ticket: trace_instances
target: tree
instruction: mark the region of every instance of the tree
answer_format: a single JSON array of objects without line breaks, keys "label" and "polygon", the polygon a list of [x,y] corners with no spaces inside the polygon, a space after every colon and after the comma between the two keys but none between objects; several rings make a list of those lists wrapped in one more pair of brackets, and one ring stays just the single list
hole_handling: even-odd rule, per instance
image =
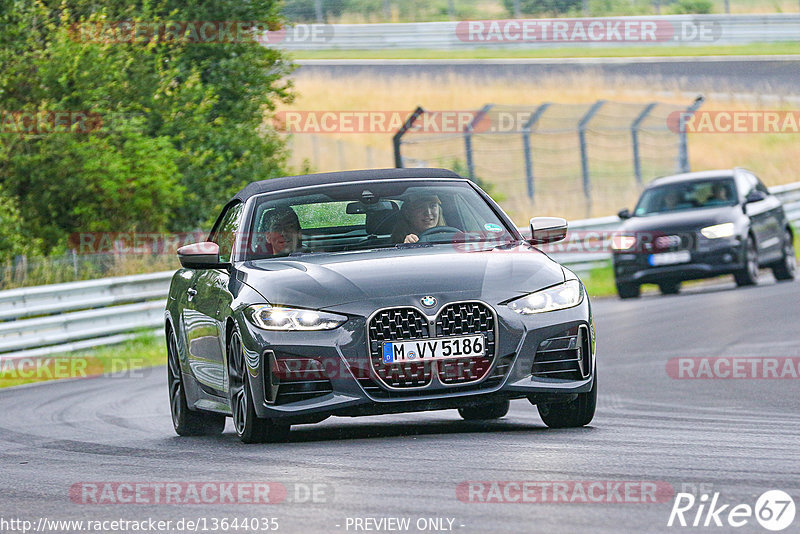
[{"label": "tree", "polygon": [[184,40],[167,42],[159,38],[130,42],[79,31],[119,26],[119,22],[163,24],[172,21],[203,21],[258,22],[273,29],[279,26],[276,1],[218,1],[210,5],[193,5],[175,0],[140,1],[42,0],[35,2],[6,1],[0,8],[0,71],[0,110],[5,110],[4,132],[19,126],[18,111],[43,116],[52,111],[91,112],[96,127],[76,126],[62,133],[4,134],[0,138],[0,184],[17,202],[38,236],[43,238],[48,249],[58,246],[69,233],[79,231],[184,230],[207,224],[232,194],[248,182],[284,174],[284,145],[278,136],[262,126],[277,102],[291,100],[291,86],[283,78],[292,69],[279,52],[249,38],[235,42],[201,43]]},{"label": "tree", "polygon": [[573,10],[577,10],[581,8],[583,4],[583,0],[503,0],[504,6],[510,16],[517,16],[515,13],[515,4],[519,4],[519,10],[522,15],[554,15],[563,14]]}]

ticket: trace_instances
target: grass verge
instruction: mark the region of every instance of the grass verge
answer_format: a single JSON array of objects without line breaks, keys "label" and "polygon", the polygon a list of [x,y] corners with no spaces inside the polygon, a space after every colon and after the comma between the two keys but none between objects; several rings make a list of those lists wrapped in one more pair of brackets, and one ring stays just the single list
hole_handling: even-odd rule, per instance
[{"label": "grass verge", "polygon": [[537,48],[481,48],[456,50],[406,49],[374,50],[363,50],[341,49],[298,51],[290,53],[294,59],[465,59],[522,58],[591,58],[614,57],[662,57],[677,56],[794,55],[800,54],[800,42],[788,42],[786,43],[757,43],[746,45],[670,46],[585,47]]},{"label": "grass verge", "polygon": [[55,354],[37,358],[25,358],[17,360],[0,360],[0,388],[60,379],[77,378],[89,378],[114,373],[129,373],[136,370],[166,364],[166,349],[164,337],[142,334],[122,344],[78,352]]}]

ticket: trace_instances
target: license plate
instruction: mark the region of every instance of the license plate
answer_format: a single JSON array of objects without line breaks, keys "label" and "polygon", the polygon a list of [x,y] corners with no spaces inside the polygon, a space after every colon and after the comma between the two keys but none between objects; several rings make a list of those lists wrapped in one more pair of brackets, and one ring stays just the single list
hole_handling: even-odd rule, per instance
[{"label": "license plate", "polygon": [[685,263],[689,262],[691,259],[691,255],[689,251],[684,250],[684,251],[669,252],[656,254],[651,254],[649,257],[649,264],[652,266],[658,266]]},{"label": "license plate", "polygon": [[397,342],[384,342],[382,346],[383,363],[387,364],[420,361],[429,361],[481,356],[485,354],[486,348],[484,334],[476,335],[424,340]]}]

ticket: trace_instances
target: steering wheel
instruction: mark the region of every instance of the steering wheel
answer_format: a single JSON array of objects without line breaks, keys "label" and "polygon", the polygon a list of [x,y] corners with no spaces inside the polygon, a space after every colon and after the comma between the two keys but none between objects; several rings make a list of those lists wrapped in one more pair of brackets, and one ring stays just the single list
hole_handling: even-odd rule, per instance
[{"label": "steering wheel", "polygon": [[442,234],[454,234],[462,232],[457,228],[449,226],[436,226],[426,230],[419,234],[419,242],[434,241],[433,237]]}]

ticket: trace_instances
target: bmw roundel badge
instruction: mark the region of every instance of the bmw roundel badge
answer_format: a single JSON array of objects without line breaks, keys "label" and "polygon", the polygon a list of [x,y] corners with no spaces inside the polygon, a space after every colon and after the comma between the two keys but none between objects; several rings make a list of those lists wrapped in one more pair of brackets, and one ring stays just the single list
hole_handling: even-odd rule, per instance
[{"label": "bmw roundel badge", "polygon": [[431,296],[425,296],[420,299],[421,305],[427,308],[431,308],[435,306],[437,301],[435,297]]}]

